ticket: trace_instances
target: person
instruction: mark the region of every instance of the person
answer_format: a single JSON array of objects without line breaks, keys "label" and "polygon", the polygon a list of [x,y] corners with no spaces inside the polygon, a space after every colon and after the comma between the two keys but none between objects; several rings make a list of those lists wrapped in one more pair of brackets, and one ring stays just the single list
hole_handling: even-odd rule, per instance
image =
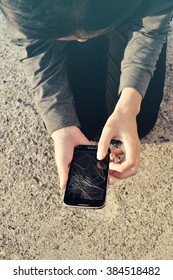
[{"label": "person", "polygon": [[[173,0],[128,0],[54,0],[50,1],[44,0],[0,0],[0,7],[7,20],[12,43],[25,48],[26,56],[20,60],[21,64],[32,87],[36,104],[48,131],[54,140],[56,161],[60,180],[60,187],[65,188],[68,177],[69,168],[73,155],[74,147],[83,144],[89,144],[91,140],[98,140],[98,159],[103,159],[112,140],[120,140],[122,144],[119,148],[113,149],[110,155],[109,185],[114,184],[117,178],[124,179],[137,173],[140,160],[141,148],[140,139],[149,133],[156,121],[163,96],[163,89],[165,76],[166,54],[166,41],[173,12]],[[123,155],[122,159],[118,164],[115,160],[117,155]]]}]

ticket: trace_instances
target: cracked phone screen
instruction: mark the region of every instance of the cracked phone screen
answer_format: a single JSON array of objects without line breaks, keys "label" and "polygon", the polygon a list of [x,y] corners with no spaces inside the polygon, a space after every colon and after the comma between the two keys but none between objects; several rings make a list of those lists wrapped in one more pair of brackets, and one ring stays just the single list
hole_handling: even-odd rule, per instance
[{"label": "cracked phone screen", "polygon": [[89,149],[85,150],[76,149],[74,155],[69,174],[69,178],[67,184],[64,202],[66,204],[75,206],[80,205],[95,207],[99,207],[104,205],[106,193],[107,186],[107,182],[109,159],[109,155],[106,156],[104,160],[98,161],[96,157],[97,147],[94,146],[93,149]]}]

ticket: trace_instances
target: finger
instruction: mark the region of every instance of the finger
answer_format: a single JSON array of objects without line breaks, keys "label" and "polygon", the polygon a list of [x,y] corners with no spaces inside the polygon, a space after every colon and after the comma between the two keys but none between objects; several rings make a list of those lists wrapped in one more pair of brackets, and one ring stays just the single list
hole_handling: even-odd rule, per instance
[{"label": "finger", "polygon": [[118,162],[112,161],[110,162],[109,166],[110,170],[112,170],[116,171],[120,173],[123,173],[125,177],[131,174],[134,175],[136,172],[139,160],[139,156],[135,153],[134,155],[132,154],[130,158],[127,153],[124,157],[122,154],[122,156]]},{"label": "finger", "polygon": [[113,162],[117,163],[121,163],[125,161],[125,156],[124,151],[121,151],[123,150],[119,148],[114,150],[110,153],[110,161]]},{"label": "finger", "polygon": [[113,137],[111,128],[110,128],[106,126],[104,128],[98,144],[97,158],[98,160],[102,160],[106,156],[110,143],[110,142],[112,138]]},{"label": "finger", "polygon": [[114,171],[112,173],[112,177],[116,177],[115,178],[120,180],[125,179],[129,177],[131,177],[137,174],[137,169],[133,170],[135,171],[131,170],[127,170],[121,173],[122,172]]},{"label": "finger", "polygon": [[125,143],[124,144],[125,156],[125,160],[122,160],[120,165],[121,167],[121,169],[124,174],[125,178],[131,176],[136,175],[138,168],[140,160],[141,148],[141,144],[139,140],[135,140],[137,141],[128,141]]},{"label": "finger", "polygon": [[111,151],[110,155],[110,159],[111,161],[115,161],[118,157],[123,157],[124,156],[124,152],[120,149],[116,149],[112,151]]},{"label": "finger", "polygon": [[136,175],[138,169],[140,158],[141,146],[140,142],[133,143],[129,141],[124,144],[125,156],[126,157],[122,157],[118,163],[111,161],[109,167],[112,172],[112,175],[119,179],[123,179],[128,177]]},{"label": "finger", "polygon": [[111,150],[111,155],[117,156],[120,155],[124,154],[124,152],[121,148],[118,148]]},{"label": "finger", "polygon": [[64,189],[67,183],[69,171],[70,164],[68,161],[68,163],[64,160],[62,160],[60,159],[56,161],[57,165],[58,172],[60,183],[60,188],[63,189]]},{"label": "finger", "polygon": [[127,162],[128,161],[124,158],[122,158],[119,163],[114,162],[110,162],[109,167],[111,171],[111,175],[118,179],[124,179],[128,177],[130,177],[136,175],[138,169],[139,161],[139,160]]},{"label": "finger", "polygon": [[71,153],[67,148],[67,151],[65,145],[60,145],[61,149],[60,148],[58,149],[56,145],[55,150],[55,158],[58,171],[59,178],[60,182],[60,188],[63,189],[65,188],[68,178],[70,164],[73,156],[73,149]]},{"label": "finger", "polygon": [[116,181],[116,178],[111,176],[109,176],[108,181],[108,185],[114,185]]}]

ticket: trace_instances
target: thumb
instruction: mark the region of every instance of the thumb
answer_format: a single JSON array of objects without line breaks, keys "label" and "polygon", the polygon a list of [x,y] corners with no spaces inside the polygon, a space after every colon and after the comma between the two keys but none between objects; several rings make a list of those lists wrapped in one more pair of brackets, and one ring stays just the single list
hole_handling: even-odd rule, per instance
[{"label": "thumb", "polygon": [[101,135],[98,145],[97,155],[97,159],[100,160],[104,159],[106,155],[112,138],[112,134],[111,129],[110,129],[106,127],[104,127],[104,128]]},{"label": "thumb", "polygon": [[56,146],[55,153],[55,158],[58,172],[60,184],[60,188],[63,189],[65,188],[67,183],[69,171],[69,169],[73,154],[73,151],[70,152],[68,149],[66,154],[64,151],[62,146],[60,150],[59,148],[59,153],[57,148]]},{"label": "thumb", "polygon": [[60,188],[63,189],[65,188],[67,183],[69,171],[69,167],[71,165],[66,163],[66,162],[62,162],[56,165],[58,165],[58,171],[60,183]]}]

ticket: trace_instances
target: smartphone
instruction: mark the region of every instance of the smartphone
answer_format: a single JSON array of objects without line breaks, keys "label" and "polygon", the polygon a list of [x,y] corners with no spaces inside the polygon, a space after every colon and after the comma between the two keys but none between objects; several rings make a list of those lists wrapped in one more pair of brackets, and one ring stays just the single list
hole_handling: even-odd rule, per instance
[{"label": "smartphone", "polygon": [[81,207],[88,208],[101,208],[105,206],[106,195],[107,189],[108,176],[109,164],[109,159],[110,149],[106,156],[103,160],[97,160],[97,145],[80,145],[75,148],[74,153],[69,172],[68,182],[67,183],[64,198],[64,204],[68,206]]}]

